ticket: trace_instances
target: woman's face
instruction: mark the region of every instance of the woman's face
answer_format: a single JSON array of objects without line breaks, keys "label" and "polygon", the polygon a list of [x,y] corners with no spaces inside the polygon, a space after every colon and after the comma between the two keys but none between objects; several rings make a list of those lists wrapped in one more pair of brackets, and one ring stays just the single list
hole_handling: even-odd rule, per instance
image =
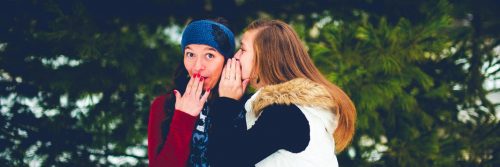
[{"label": "woman's face", "polygon": [[234,57],[240,61],[241,67],[242,68],[241,72],[241,76],[243,80],[246,79],[250,79],[250,84],[254,87],[255,87],[253,79],[251,77],[252,72],[254,63],[255,54],[253,46],[254,42],[254,40],[258,32],[258,30],[249,30],[244,33],[241,40],[240,44],[240,48],[234,56]]},{"label": "woman's face", "polygon": [[204,82],[203,89],[205,90],[213,88],[216,84],[220,77],[223,68],[224,62],[224,56],[215,49],[207,45],[199,44],[191,44],[186,46],[184,50],[184,65],[190,76],[192,77],[197,74],[204,78]]}]

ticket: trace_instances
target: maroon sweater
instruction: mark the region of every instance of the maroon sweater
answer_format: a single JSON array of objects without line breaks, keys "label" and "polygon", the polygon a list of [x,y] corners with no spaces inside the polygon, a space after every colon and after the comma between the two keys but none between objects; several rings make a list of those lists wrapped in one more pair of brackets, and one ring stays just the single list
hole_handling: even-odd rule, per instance
[{"label": "maroon sweater", "polygon": [[166,116],[164,106],[166,99],[172,95],[168,94],[162,96],[156,97],[151,105],[148,127],[148,152],[149,166],[156,167],[164,166],[175,167],[185,167],[190,153],[190,143],[197,118],[179,110],[175,110],[173,116],[165,142],[159,153],[157,153],[157,149],[161,142],[161,124]]}]

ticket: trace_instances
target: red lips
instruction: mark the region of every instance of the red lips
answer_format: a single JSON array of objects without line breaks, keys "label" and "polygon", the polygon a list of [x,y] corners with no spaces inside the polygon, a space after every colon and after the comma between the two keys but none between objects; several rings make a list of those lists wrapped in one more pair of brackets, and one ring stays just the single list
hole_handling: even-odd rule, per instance
[{"label": "red lips", "polygon": [[197,73],[192,76],[195,78],[200,78],[200,81],[207,79],[209,77],[203,76],[200,75],[202,74]]}]

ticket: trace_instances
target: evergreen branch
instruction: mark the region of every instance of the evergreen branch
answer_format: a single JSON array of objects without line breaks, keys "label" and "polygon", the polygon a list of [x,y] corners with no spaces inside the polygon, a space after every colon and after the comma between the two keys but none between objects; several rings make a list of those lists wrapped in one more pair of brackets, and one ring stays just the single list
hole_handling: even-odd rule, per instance
[{"label": "evergreen branch", "polygon": [[487,51],[492,50],[498,46],[500,45],[500,40],[496,40],[495,43],[492,44],[484,48],[483,50]]},{"label": "evergreen branch", "polygon": [[111,152],[107,151],[104,153],[102,153],[90,151],[87,150],[88,153],[93,155],[102,156],[108,157],[109,156],[123,156],[130,157],[138,159],[145,159],[148,158],[144,156],[140,156],[129,154],[119,153],[115,152]]},{"label": "evergreen branch", "polygon": [[488,65],[487,66],[485,69],[488,69],[496,65],[499,61],[500,60],[495,60],[494,58],[495,56],[491,54],[493,53],[488,53],[490,54],[486,54],[487,58],[488,59],[484,61],[487,61],[484,63]]},{"label": "evergreen branch", "polygon": [[1,127],[0,132],[3,132],[1,133],[0,134],[6,135],[4,136],[7,136],[8,139],[12,139],[16,137],[18,137],[12,134],[8,132],[10,131],[5,130],[7,129],[2,128]]},{"label": "evergreen branch", "polygon": [[[495,107],[492,102],[488,99],[487,99],[485,95],[481,96],[480,95],[480,99],[483,104],[483,106],[487,108],[489,110],[489,114],[487,111],[486,114],[492,115],[494,118],[495,114],[494,116],[495,111]],[[489,118],[491,117],[486,117]]]},{"label": "evergreen branch", "polygon": [[491,93],[500,92],[500,88],[495,88],[490,90],[489,91],[488,89],[487,94]]},{"label": "evergreen branch", "polygon": [[[485,75],[486,78],[496,75],[499,71],[500,73],[500,68],[498,68],[498,69],[490,73]],[[500,61],[496,61],[498,62],[495,62],[495,64],[500,63]],[[489,68],[492,66],[488,67]]]}]

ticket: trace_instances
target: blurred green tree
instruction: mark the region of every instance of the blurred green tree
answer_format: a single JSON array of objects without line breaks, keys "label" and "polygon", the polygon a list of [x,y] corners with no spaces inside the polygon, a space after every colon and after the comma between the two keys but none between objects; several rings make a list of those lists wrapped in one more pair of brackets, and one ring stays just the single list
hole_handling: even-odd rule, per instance
[{"label": "blurred green tree", "polygon": [[498,120],[498,103],[486,98],[500,89],[485,87],[486,82],[497,81],[499,77],[499,43],[500,21],[494,16],[500,16],[495,0],[470,1],[466,0],[412,1],[372,0],[292,1],[260,1],[252,0],[202,1],[189,0],[161,1],[69,1],[55,0],[43,2],[33,0],[19,1],[8,0],[1,5],[0,28],[0,165],[5,166],[110,166],[124,165],[147,166],[146,135],[149,105],[153,97],[166,91],[170,85],[173,71],[180,63],[180,50],[177,36],[187,22],[193,19],[220,16],[227,18],[235,33],[239,34],[248,23],[257,18],[277,18],[293,24],[303,39],[317,65],[331,81],[345,89],[355,102],[358,110],[357,134],[350,148],[338,155],[341,166],[498,166],[500,135]]}]

